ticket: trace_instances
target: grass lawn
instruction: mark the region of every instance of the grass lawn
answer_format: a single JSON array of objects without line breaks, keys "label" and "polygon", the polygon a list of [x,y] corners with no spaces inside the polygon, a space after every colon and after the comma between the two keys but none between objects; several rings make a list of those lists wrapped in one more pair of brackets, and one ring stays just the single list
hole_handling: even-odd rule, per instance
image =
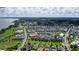
[{"label": "grass lawn", "polygon": [[50,42],[43,41],[31,40],[31,43],[34,44],[39,44],[50,45]]},{"label": "grass lawn", "polygon": [[5,39],[1,40],[0,41],[0,50],[8,50],[8,48],[12,48],[16,46],[17,48],[21,43],[23,41],[19,40],[12,40],[12,36],[10,35],[13,35],[15,31],[15,30],[14,26],[13,28],[8,29],[3,33],[4,37],[7,37]]},{"label": "grass lawn", "polygon": [[62,46],[63,45],[62,42],[51,42],[52,46],[56,46],[54,45],[58,46]]},{"label": "grass lawn", "polygon": [[[19,40],[14,40],[7,38],[3,41],[0,41],[0,49],[3,50],[8,50],[8,48],[11,48],[17,45],[19,45],[17,47],[21,44],[21,41]],[[16,49],[17,49],[18,48],[16,48]]]},{"label": "grass lawn", "polygon": [[72,51],[79,51],[79,47],[77,48],[73,48]]},{"label": "grass lawn", "polygon": [[31,43],[34,44],[42,44],[47,45],[51,45],[55,46],[53,45],[60,46],[62,45],[62,42],[57,42],[59,41],[55,42],[45,41],[34,40],[31,40]]},{"label": "grass lawn", "polygon": [[15,28],[13,28],[15,27],[11,28],[7,30],[3,33],[4,36],[8,36],[13,34],[15,32]]}]

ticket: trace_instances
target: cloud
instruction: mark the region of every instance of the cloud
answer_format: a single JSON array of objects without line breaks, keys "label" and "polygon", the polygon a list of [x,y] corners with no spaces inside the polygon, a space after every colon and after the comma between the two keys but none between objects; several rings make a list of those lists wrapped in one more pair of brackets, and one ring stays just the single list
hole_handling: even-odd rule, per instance
[{"label": "cloud", "polygon": [[5,7],[1,8],[0,6],[0,17],[78,17],[79,15],[79,7]]}]

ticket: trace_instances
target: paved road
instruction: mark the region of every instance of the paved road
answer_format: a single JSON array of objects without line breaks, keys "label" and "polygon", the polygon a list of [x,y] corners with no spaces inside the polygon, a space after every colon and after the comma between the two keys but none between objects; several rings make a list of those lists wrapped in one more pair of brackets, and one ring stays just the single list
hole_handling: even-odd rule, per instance
[{"label": "paved road", "polygon": [[65,37],[64,38],[64,46],[68,49],[66,50],[70,51],[69,44],[67,38],[69,35],[70,27],[66,33]]},{"label": "paved road", "polygon": [[26,44],[27,36],[26,28],[24,26],[24,37],[23,41],[21,45],[18,49],[19,50],[21,50],[21,47],[22,49],[25,44]]}]

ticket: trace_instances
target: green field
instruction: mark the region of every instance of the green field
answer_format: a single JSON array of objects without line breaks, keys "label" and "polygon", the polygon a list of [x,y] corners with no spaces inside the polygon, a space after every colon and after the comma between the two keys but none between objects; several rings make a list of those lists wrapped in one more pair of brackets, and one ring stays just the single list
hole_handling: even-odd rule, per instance
[{"label": "green field", "polygon": [[31,39],[30,43],[31,41],[31,44],[39,44],[48,45],[52,46],[50,45],[56,46],[54,45],[58,46],[61,46],[62,44],[62,42],[58,41],[57,42],[49,41],[43,41],[35,40]]},{"label": "green field", "polygon": [[6,30],[5,31],[3,34],[4,35],[4,39],[0,40],[0,50],[13,50],[17,49],[17,48],[21,43],[23,41],[19,40],[12,40],[12,35],[14,34],[15,30],[15,28],[13,27],[11,28],[10,28]]},{"label": "green field", "polygon": [[50,45],[50,42],[42,41],[32,40],[31,43],[34,44],[41,44],[46,45]]}]

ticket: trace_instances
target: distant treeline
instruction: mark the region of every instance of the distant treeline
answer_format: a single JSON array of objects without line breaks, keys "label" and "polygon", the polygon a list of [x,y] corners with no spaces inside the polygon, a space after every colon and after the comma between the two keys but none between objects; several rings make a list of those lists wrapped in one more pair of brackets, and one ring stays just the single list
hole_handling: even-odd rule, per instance
[{"label": "distant treeline", "polygon": [[21,18],[20,17],[19,22],[24,23],[28,21],[29,22],[37,22],[38,25],[52,25],[57,24],[61,25],[64,24],[68,24],[79,25],[79,18]]}]

